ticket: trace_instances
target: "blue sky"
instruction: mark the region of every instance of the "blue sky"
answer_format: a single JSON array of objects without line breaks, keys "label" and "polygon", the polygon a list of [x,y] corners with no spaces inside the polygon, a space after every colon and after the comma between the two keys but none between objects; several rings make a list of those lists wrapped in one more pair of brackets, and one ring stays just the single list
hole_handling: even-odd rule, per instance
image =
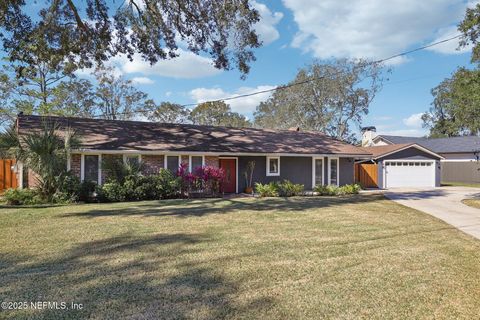
[{"label": "blue sky", "polygon": [[[247,79],[241,81],[239,71],[222,71],[214,69],[207,57],[200,57],[185,51],[180,51],[180,58],[170,61],[164,61],[152,67],[137,57],[132,63],[121,57],[113,58],[112,62],[125,77],[133,79],[137,86],[158,102],[167,101],[183,104],[200,102],[269,88],[292,81],[298,69],[316,59],[343,58],[360,58],[379,59],[456,35],[456,24],[463,19],[466,7],[476,3],[471,1],[441,0],[424,1],[412,0],[352,0],[347,2],[331,0],[292,0],[274,1],[258,0],[253,3],[263,17],[256,27],[264,43],[263,47],[255,51],[257,61],[253,63]],[[452,42],[393,61],[389,66],[393,69],[388,81],[372,103],[370,113],[364,120],[363,125],[375,125],[381,134],[422,135],[427,132],[421,128],[420,114],[428,109],[432,101],[430,90],[455,71],[458,66],[469,66],[470,51],[457,52],[457,43]],[[268,97],[268,93],[258,96],[230,101],[232,108],[250,118],[257,104]]]}]

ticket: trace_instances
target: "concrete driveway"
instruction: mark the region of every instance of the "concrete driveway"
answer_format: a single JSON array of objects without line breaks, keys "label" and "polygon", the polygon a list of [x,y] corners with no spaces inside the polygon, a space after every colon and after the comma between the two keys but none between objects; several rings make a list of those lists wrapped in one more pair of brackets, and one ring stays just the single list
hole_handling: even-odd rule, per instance
[{"label": "concrete driveway", "polygon": [[461,203],[461,199],[476,197],[480,197],[480,188],[456,187],[442,187],[429,190],[422,189],[400,188],[390,189],[384,193],[388,198],[401,204],[427,213],[444,221],[466,233],[480,239],[480,209],[472,208]]}]

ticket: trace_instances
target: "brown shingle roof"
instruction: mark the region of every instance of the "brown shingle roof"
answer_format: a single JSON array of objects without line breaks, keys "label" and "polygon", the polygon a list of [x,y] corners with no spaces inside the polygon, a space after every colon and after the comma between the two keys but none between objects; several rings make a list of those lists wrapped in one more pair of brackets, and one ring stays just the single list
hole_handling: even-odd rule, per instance
[{"label": "brown shingle roof", "polygon": [[169,151],[174,152],[192,151],[197,152],[234,153],[286,153],[309,154],[338,154],[368,156],[370,154],[361,148],[339,141],[323,134],[314,132],[280,130],[282,131],[250,128],[238,128],[161,123],[78,118],[54,117],[44,117],[28,115],[19,115],[18,120],[19,133],[23,134],[37,130],[42,127],[42,119],[47,119],[55,121],[62,127],[71,127],[81,139],[82,149],[105,150]]}]

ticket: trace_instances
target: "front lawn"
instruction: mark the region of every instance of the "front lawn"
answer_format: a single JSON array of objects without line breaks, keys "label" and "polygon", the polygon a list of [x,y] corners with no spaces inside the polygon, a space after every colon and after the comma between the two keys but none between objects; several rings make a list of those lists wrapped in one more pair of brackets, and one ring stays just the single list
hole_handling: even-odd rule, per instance
[{"label": "front lawn", "polygon": [[456,182],[442,182],[441,185],[444,186],[454,186],[465,187],[480,188],[480,183],[474,183]]},{"label": "front lawn", "polygon": [[35,209],[0,209],[0,301],[52,301],[83,304],[83,310],[46,310],[0,311],[1,318],[55,317],[90,318],[212,319],[216,318],[269,319],[374,318],[381,319],[404,318],[476,318],[480,312],[480,242],[430,216],[396,204],[378,195],[358,195],[343,198],[301,197],[297,198],[182,200],[108,204],[94,204]]},{"label": "front lawn", "polygon": [[465,199],[461,201],[466,205],[476,208],[480,209],[480,199]]}]

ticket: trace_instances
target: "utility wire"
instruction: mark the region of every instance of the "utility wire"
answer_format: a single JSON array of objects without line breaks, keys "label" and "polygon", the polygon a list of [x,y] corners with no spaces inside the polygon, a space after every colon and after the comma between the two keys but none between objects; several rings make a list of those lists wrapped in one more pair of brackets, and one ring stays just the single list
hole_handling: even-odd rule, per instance
[{"label": "utility wire", "polygon": [[[271,92],[279,90],[283,90],[289,88],[301,85],[318,80],[325,78],[325,76],[312,78],[302,81],[292,83],[275,87],[271,89],[262,90],[253,92],[246,94],[232,96],[220,99],[206,101],[202,103],[209,102],[215,102],[228,101],[252,96]],[[407,51],[384,58],[366,63],[366,66],[371,65],[380,64],[390,60],[404,56],[436,46],[456,39],[462,37],[462,33],[457,35],[420,47]],[[153,110],[134,110],[136,111],[122,112],[117,113],[114,115],[123,115],[139,113],[151,112]],[[185,107],[195,106],[201,103],[187,103],[180,106]],[[107,115],[98,115],[97,117],[102,117]],[[333,74],[329,76],[336,75]]]}]

